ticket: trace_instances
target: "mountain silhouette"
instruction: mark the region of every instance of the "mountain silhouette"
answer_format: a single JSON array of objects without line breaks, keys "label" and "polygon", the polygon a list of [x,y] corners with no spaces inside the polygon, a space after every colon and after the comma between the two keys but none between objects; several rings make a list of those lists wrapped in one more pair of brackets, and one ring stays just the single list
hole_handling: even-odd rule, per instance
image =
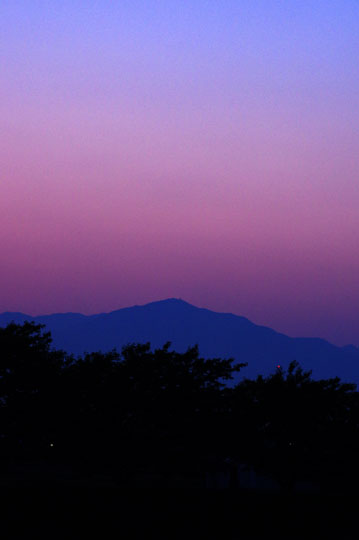
[{"label": "mountain silhouette", "polygon": [[21,313],[0,313],[0,326],[4,326],[11,322],[22,323],[27,320],[46,325],[46,329],[51,331],[54,346],[76,355],[100,350],[104,352],[116,348],[120,350],[125,344],[150,342],[154,348],[160,347],[170,340],[172,349],[183,352],[189,347],[198,343],[200,354],[205,357],[231,357],[240,362],[248,362],[248,366],[242,369],[238,376],[251,378],[259,374],[267,375],[279,365],[286,369],[292,360],[297,360],[304,369],[313,371],[313,378],[326,378],[338,376],[344,381],[359,383],[359,348],[353,346],[339,347],[319,338],[293,338],[277,332],[267,327],[256,325],[246,318],[228,313],[218,313],[207,309],[199,308],[179,299],[169,299],[142,305],[125,308],[111,312],[88,316],[76,313],[54,314],[34,317]]}]

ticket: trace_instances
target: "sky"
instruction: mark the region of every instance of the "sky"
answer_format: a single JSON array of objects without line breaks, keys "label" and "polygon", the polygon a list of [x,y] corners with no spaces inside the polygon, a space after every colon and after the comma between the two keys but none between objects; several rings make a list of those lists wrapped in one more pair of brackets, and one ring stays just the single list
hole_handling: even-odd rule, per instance
[{"label": "sky", "polygon": [[217,311],[232,312],[293,336],[318,336],[340,345],[359,342],[359,1],[353,0],[29,0],[0,0],[0,311],[21,311],[32,315],[72,311],[90,314],[172,297]]}]

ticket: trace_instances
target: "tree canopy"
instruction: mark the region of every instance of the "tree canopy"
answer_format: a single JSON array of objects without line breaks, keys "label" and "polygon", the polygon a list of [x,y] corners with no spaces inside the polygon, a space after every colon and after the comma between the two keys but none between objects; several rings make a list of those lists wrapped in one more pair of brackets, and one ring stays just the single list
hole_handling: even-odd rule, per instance
[{"label": "tree canopy", "polygon": [[51,335],[40,325],[29,323],[18,325],[12,323],[0,330],[0,458],[21,460],[36,459],[42,462],[64,463],[90,471],[105,471],[118,483],[128,482],[139,472],[150,474],[196,474],[202,477],[210,467],[223,468],[225,463],[243,464],[263,474],[272,475],[284,489],[290,490],[300,480],[314,481],[324,488],[344,489],[358,477],[356,458],[358,450],[359,400],[355,385],[343,384],[339,379],[315,380],[294,361],[286,371],[278,367],[268,378],[260,376],[254,380],[244,379],[233,387],[232,378],[245,364],[229,359],[201,357],[197,346],[181,353],[171,350],[171,343],[152,351],[150,344],[128,344],[122,351],[92,352],[76,358],[52,347]]}]

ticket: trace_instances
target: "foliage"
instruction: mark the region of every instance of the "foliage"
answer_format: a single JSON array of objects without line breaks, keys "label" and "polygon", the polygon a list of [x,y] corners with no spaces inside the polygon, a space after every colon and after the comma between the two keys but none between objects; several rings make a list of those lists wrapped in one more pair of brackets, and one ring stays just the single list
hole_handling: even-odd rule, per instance
[{"label": "foliage", "polygon": [[232,416],[240,427],[241,437],[234,442],[240,455],[258,470],[271,472],[284,488],[292,489],[296,480],[314,480],[323,482],[330,469],[332,474],[342,466],[341,460],[346,459],[354,468],[353,451],[358,439],[357,421],[358,395],[355,384],[345,384],[340,382],[339,378],[324,380],[313,380],[310,372],[304,372],[297,362],[292,362],[286,371],[281,368],[266,378],[260,376],[255,380],[244,380],[234,390],[232,398],[233,410]]},{"label": "foliage", "polygon": [[235,364],[233,359],[202,359],[196,346],[183,353],[172,351],[169,343],[153,351],[149,344],[130,344],[121,351],[95,352],[76,358],[51,347],[51,337],[41,325],[26,322],[23,326],[12,324],[0,329],[0,456],[4,459],[26,460],[31,457],[44,462],[69,463],[75,468],[90,471],[105,471],[122,484],[139,472],[168,474],[172,473],[204,475],[210,466],[222,468],[224,463],[244,463],[258,471],[274,476],[284,489],[291,490],[298,480],[311,480],[329,490],[328,474],[339,490],[359,476],[357,470],[359,403],[355,385],[343,384],[339,379],[315,380],[294,361],[287,370],[278,369],[268,377],[259,376],[256,380],[245,379],[234,387],[227,384],[245,364]]}]

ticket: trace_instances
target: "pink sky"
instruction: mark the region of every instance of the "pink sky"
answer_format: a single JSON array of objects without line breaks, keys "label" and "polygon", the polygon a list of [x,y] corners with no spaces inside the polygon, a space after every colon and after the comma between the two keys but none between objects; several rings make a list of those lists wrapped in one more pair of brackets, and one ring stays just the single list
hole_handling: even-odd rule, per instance
[{"label": "pink sky", "polygon": [[359,72],[357,62],[359,50],[359,8],[357,2],[306,2],[287,5],[271,1],[217,2],[180,3],[175,0],[170,11],[165,2],[132,2],[87,8],[85,2],[39,2],[35,7],[23,1],[11,0],[0,6],[0,168],[0,310],[35,314],[66,311],[94,313],[176,296],[202,307],[239,314],[291,335],[320,336],[338,344],[359,343],[359,239]]}]

